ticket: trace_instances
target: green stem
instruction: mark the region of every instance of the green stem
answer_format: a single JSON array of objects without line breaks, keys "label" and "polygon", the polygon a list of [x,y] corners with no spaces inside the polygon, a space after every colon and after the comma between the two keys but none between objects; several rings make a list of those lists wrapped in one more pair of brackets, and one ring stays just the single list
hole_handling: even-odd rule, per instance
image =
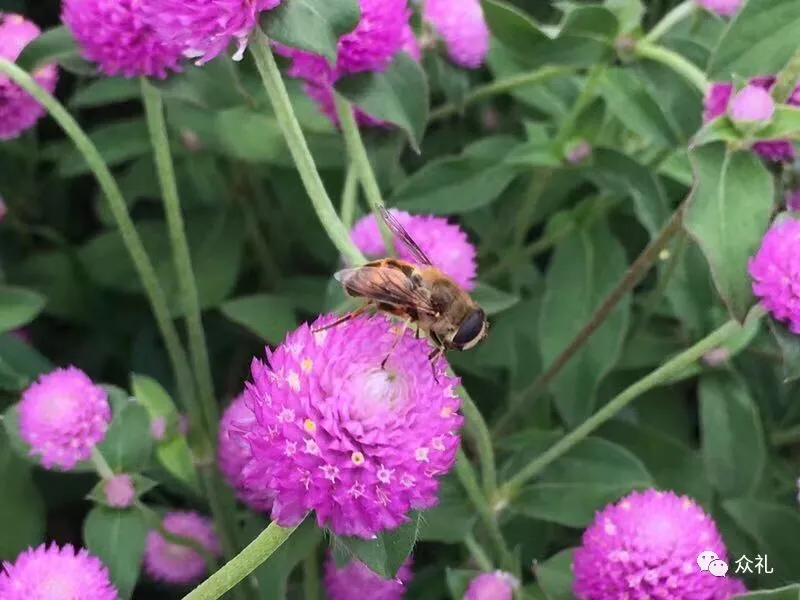
[{"label": "green stem", "polygon": [[469,533],[464,539],[464,544],[479,567],[484,571],[493,571],[494,569],[493,563],[483,548],[477,541],[472,533]]},{"label": "green stem", "polygon": [[709,350],[724,342],[728,337],[741,329],[741,325],[735,320],[731,320],[691,347],[664,364],[620,393],[578,427],[563,437],[546,451],[535,458],[504,484],[499,495],[506,500],[512,499],[527,482],[564,454],[624,408],[632,401],[644,393],[656,387],[696,361]]},{"label": "green stem", "polygon": [[647,43],[654,43],[680,22],[690,17],[695,13],[696,7],[695,0],[686,0],[682,3],[677,5],[664,16],[642,40]]},{"label": "green stem", "polygon": [[101,479],[106,480],[110,479],[114,477],[114,473],[105,459],[100,452],[97,447],[92,448],[91,461]]},{"label": "green stem", "polygon": [[348,101],[334,91],[334,101],[351,163],[354,167],[364,190],[367,202],[373,212],[378,223],[387,253],[392,256],[396,255],[392,233],[378,212],[384,205],[381,191],[372,167],[352,109]]},{"label": "green stem", "polygon": [[531,182],[524,197],[524,201],[516,217],[514,230],[513,241],[514,255],[518,254],[524,244],[526,236],[536,216],[536,212],[540,199],[543,195],[552,176],[553,172],[552,168],[541,168],[539,169],[534,169]]},{"label": "green stem", "polygon": [[266,36],[260,29],[255,28],[248,47],[254,58],[258,70],[290,152],[304,186],[320,222],[334,245],[347,262],[352,265],[359,265],[365,263],[365,258],[352,241],[347,229],[339,218],[321,179],[300,125],[292,107],[290,98]]},{"label": "green stem", "polygon": [[775,432],[771,437],[772,444],[777,447],[793,445],[800,443],[800,425],[798,425],[788,429]]},{"label": "green stem", "polygon": [[340,217],[345,226],[349,229],[353,226],[358,193],[358,177],[355,166],[350,162],[347,169],[342,195],[340,210]]},{"label": "green stem", "polygon": [[774,100],[779,103],[784,103],[788,101],[797,85],[800,78],[800,50],[798,50],[784,67],[777,75],[776,81],[772,89],[771,94]]},{"label": "green stem", "polygon": [[460,104],[449,103],[432,110],[429,121],[435,121],[456,114],[466,105],[487,97],[512,91],[518,88],[543,82],[555,77],[573,72],[574,68],[548,66],[529,72],[514,75],[496,80],[488,84],[475,88],[464,97]]},{"label": "green stem", "polygon": [[485,420],[469,394],[463,386],[459,386],[457,392],[462,400],[462,412],[467,421],[467,425],[476,443],[479,461],[481,466],[482,478],[485,496],[490,499],[496,494],[497,480],[494,454],[490,432]]},{"label": "green stem", "polygon": [[193,365],[199,397],[200,408],[205,420],[205,430],[213,440],[218,426],[219,416],[214,391],[196,284],[171,155],[164,114],[163,104],[159,91],[143,77],[140,82],[147,123],[153,147],[156,169],[161,189],[170,242],[188,333],[189,351]]},{"label": "green stem", "polygon": [[303,596],[304,600],[318,600],[321,598],[319,578],[320,579],[319,567],[317,557],[316,547],[304,560],[303,565]]},{"label": "green stem", "polygon": [[682,76],[699,90],[704,96],[709,85],[708,81],[703,71],[679,54],[662,46],[649,43],[641,39],[636,45],[634,52],[637,57],[649,59],[667,66]]},{"label": "green stem", "polygon": [[578,119],[585,109],[591,102],[594,98],[596,90],[602,81],[606,71],[606,65],[601,64],[593,67],[589,73],[582,87],[579,95],[573,104],[570,111],[560,124],[554,142],[555,147],[561,152],[563,152],[563,146],[572,134]]},{"label": "green stem", "polygon": [[238,554],[212,575],[183,598],[183,600],[215,600],[233,588],[242,581],[273,554],[291,535],[297,526],[283,528],[273,522]]},{"label": "green stem", "polygon": [[96,147],[75,120],[55,98],[42,88],[24,71],[8,60],[0,57],[0,71],[32,96],[43,105],[69,138],[86,161],[108,201],[110,210],[120,232],[121,237],[141,281],[163,340],[174,373],[180,396],[189,402],[193,387],[189,363],[174,324],[171,319],[166,296],[159,282],[155,271],[128,211],[127,205],[115,180]]},{"label": "green stem", "polygon": [[516,572],[516,565],[513,557],[507,547],[495,515],[486,498],[482,493],[472,466],[461,448],[459,450],[455,467],[455,473],[468,495],[484,525],[495,547],[503,567],[512,572]]}]

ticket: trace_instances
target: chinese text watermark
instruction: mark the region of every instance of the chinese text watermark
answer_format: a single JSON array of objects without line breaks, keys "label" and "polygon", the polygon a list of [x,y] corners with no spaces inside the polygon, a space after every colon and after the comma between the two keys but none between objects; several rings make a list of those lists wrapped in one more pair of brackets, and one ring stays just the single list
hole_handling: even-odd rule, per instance
[{"label": "chinese text watermark", "polygon": [[[707,572],[716,577],[725,577],[728,571],[729,567],[728,563],[720,559],[714,551],[706,550],[699,554],[696,560],[698,566],[702,572]],[[736,574],[741,574],[752,573],[760,574],[764,573],[768,574],[773,573],[774,569],[769,566],[767,555],[756,555],[753,560],[743,555],[734,562]]]}]

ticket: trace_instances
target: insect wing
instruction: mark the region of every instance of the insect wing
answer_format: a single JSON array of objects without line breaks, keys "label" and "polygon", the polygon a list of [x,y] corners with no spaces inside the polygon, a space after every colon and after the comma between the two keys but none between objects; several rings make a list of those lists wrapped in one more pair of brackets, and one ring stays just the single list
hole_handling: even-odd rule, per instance
[{"label": "insect wing", "polygon": [[412,308],[418,312],[422,312],[434,315],[438,312],[431,302],[430,295],[426,289],[415,284],[404,272],[397,268],[376,266],[378,267],[360,267],[344,269],[335,273],[334,277],[340,281],[348,294],[382,303],[390,304],[397,307]]},{"label": "insect wing", "polygon": [[379,212],[391,231],[409,250],[417,260],[419,264],[433,266],[432,262],[421,248],[417,244],[395,217],[384,207],[379,207]]}]

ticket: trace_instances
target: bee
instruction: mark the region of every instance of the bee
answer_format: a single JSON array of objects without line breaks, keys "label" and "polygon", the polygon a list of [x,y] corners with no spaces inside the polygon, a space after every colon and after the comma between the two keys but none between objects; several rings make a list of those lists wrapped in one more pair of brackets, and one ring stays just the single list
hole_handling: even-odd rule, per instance
[{"label": "bee", "polygon": [[348,296],[367,301],[362,305],[338,319],[315,330],[319,331],[337,326],[372,308],[378,311],[404,319],[404,323],[387,355],[380,364],[383,369],[410,323],[416,324],[416,338],[423,330],[435,346],[428,357],[432,367],[447,350],[469,350],[485,338],[489,324],[484,310],[451,278],[438,269],[392,214],[382,207],[378,211],[394,236],[407,247],[416,260],[416,264],[393,258],[375,260],[358,267],[342,269],[334,274]]}]

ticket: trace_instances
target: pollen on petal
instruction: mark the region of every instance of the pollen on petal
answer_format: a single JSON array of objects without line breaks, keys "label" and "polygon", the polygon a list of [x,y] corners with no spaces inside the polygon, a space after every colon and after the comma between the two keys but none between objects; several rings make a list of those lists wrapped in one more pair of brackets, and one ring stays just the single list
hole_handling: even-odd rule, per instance
[{"label": "pollen on petal", "polygon": [[308,358],[305,358],[301,363],[301,367],[303,371],[303,372],[307,374],[311,372],[313,367],[313,363],[312,359]]},{"label": "pollen on petal", "polygon": [[304,420],[303,426],[306,432],[310,433],[314,433],[315,432],[317,428],[316,423],[312,420],[308,418]]},{"label": "pollen on petal", "polygon": [[364,457],[363,453],[357,451],[352,453],[351,458],[352,463],[358,466],[363,465],[365,461],[365,457]]}]

